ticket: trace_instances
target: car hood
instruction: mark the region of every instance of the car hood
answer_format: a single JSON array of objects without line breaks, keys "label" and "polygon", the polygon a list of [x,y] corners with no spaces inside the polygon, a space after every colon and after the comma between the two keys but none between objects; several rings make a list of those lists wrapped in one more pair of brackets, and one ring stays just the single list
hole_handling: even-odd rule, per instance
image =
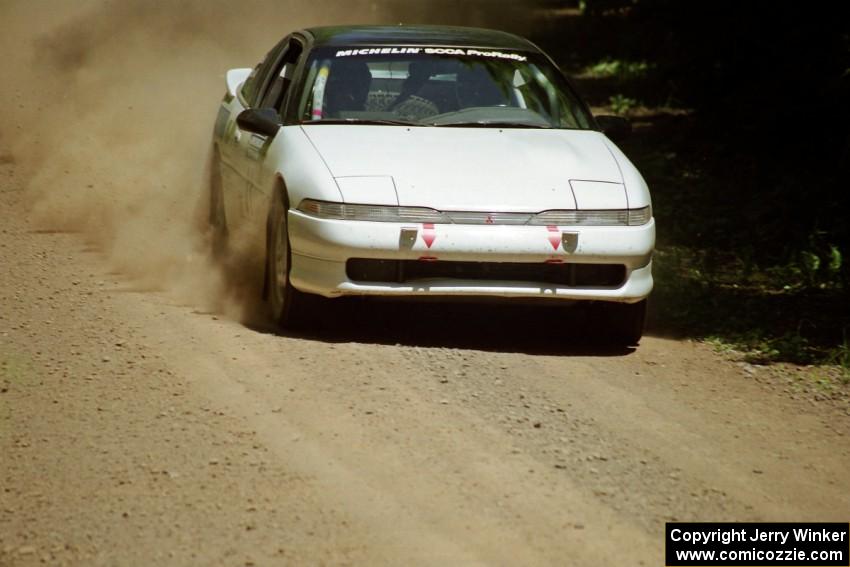
[{"label": "car hood", "polygon": [[[531,212],[559,208],[590,208],[577,203],[570,180],[596,181],[620,185],[615,191],[599,192],[593,200],[594,208],[622,208],[627,203],[622,175],[603,135],[595,131],[569,130],[381,126],[359,125],[307,125],[302,128],[336,180],[346,201],[433,207],[440,210],[503,211]],[[368,177],[376,178],[373,190],[362,193],[345,188],[369,185]],[[385,190],[378,189],[380,180],[389,179]]]}]

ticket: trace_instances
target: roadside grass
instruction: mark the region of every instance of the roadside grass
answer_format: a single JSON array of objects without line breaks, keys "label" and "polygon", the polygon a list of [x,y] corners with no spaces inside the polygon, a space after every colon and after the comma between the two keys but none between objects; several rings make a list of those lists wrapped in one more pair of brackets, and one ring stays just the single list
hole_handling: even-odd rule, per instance
[{"label": "roadside grass", "polygon": [[842,370],[841,381],[844,385],[850,385],[850,342],[847,338],[847,334],[845,331],[845,335],[841,344],[829,349],[828,354],[826,359],[828,363],[836,366]]},{"label": "roadside grass", "polygon": [[[843,301],[843,290],[833,287],[810,287],[792,279],[798,272],[793,269],[744,269],[740,259],[730,258],[721,269],[706,266],[703,251],[662,244],[654,258],[654,274],[656,281],[650,325],[651,330],[663,335],[696,338],[713,346],[718,352],[734,356],[747,363],[761,365],[783,363],[837,369],[826,374],[815,372],[811,376],[837,376],[842,385],[850,384],[850,342],[847,335],[850,330],[850,310]],[[777,273],[784,273],[785,277],[777,280]],[[665,220],[658,219],[662,227]]]}]

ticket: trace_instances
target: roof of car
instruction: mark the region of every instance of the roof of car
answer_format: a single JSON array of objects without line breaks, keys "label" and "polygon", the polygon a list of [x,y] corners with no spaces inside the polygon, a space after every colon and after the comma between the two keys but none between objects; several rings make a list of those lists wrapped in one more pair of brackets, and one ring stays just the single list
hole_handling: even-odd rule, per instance
[{"label": "roof of car", "polygon": [[309,28],[303,31],[313,37],[315,47],[329,46],[422,45],[433,45],[459,47],[492,48],[532,51],[539,50],[530,41],[507,32],[478,28],[464,27],[421,25],[372,26],[361,25],[359,26],[334,26]]}]

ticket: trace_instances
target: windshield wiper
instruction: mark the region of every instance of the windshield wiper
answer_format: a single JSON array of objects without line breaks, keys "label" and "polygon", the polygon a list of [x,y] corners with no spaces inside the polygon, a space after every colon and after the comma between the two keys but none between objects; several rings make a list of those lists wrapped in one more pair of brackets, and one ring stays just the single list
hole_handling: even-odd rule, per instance
[{"label": "windshield wiper", "polygon": [[314,121],[302,121],[301,125],[312,125],[331,124],[329,125],[350,124],[377,125],[417,126],[421,126],[423,124],[408,121],[385,119],[372,119],[350,118],[341,118],[339,119],[325,119]]},{"label": "windshield wiper", "polygon": [[553,126],[534,123],[503,121],[473,121],[438,123],[426,123],[389,119],[336,118],[338,119],[325,119],[314,121],[302,121],[301,125],[338,125],[342,124],[373,125],[416,126],[439,127],[460,127],[483,128],[516,128],[553,129]]},{"label": "windshield wiper", "polygon": [[469,122],[430,123],[429,126],[444,127],[470,127],[485,128],[489,127],[496,128],[524,128],[547,129],[553,128],[553,126],[536,123],[514,122],[507,121],[503,122],[497,121],[471,121]]}]

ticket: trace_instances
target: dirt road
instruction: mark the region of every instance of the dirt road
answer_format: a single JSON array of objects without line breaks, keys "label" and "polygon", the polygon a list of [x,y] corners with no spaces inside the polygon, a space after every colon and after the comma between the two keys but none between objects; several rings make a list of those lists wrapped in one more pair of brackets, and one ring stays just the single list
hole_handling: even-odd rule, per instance
[{"label": "dirt road", "polygon": [[[243,285],[234,286],[208,265],[191,219],[225,68],[252,64],[286,32],[306,23],[397,21],[398,11],[381,14],[377,2],[340,3],[329,0],[248,3],[250,10],[226,0],[146,1],[0,2],[0,47],[10,56],[0,71],[0,340],[0,565],[661,565],[665,520],[847,521],[850,516],[850,419],[845,402],[817,401],[763,369],[731,363],[701,344],[647,336],[637,351],[608,350],[585,342],[583,317],[525,308],[344,303],[324,318],[322,328],[313,336],[281,336],[254,317]],[[470,10],[461,23],[492,23],[492,10]],[[412,21],[428,15],[423,3]]]},{"label": "dirt road", "polygon": [[102,255],[86,246],[83,235],[36,230],[30,221],[14,164],[4,164],[0,174],[0,444],[0,564],[176,564],[269,565],[278,564],[517,565],[662,564],[664,520],[846,520],[850,511],[850,417],[834,405],[790,397],[769,380],[722,359],[700,344],[647,337],[636,351],[607,351],[579,342],[581,321],[525,309],[509,310],[485,306],[413,307],[348,305],[315,337],[282,336],[177,302],[171,296],[111,272]]}]

